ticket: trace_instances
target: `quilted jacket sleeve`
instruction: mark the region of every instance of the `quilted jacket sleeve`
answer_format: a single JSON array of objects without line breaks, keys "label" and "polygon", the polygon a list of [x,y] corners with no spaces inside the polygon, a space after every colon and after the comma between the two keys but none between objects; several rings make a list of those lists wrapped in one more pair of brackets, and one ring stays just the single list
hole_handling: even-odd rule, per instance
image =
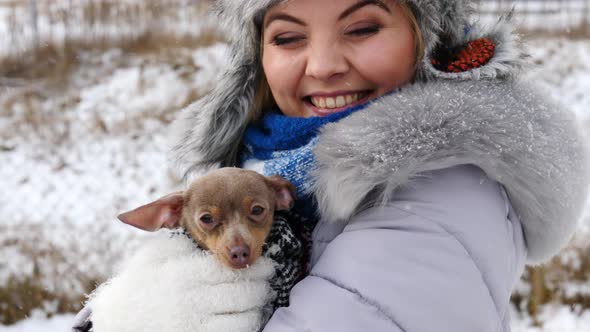
[{"label": "quilted jacket sleeve", "polygon": [[[480,169],[473,166],[458,166],[428,173],[397,193],[386,207],[369,209],[357,215],[339,234],[329,241],[309,275],[292,289],[289,307],[277,310],[265,328],[264,332],[287,331],[455,331],[509,331],[508,309],[510,293],[524,266],[526,251],[521,225],[510,205],[502,186],[488,178]],[[314,236],[320,246],[324,232],[320,227]]]}]

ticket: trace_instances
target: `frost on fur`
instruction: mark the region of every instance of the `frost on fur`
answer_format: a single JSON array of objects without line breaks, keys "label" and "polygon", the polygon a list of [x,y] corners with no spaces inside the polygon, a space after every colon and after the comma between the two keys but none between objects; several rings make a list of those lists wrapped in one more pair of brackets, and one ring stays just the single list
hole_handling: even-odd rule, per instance
[{"label": "frost on fur", "polygon": [[365,204],[373,205],[383,203],[400,186],[410,184],[413,178],[425,172],[463,164],[473,164],[485,171],[488,176],[505,187],[511,201],[523,224],[529,252],[529,263],[544,261],[553,255],[567,243],[576,227],[586,197],[588,185],[588,158],[586,146],[573,116],[522,83],[506,82],[444,82],[416,84],[384,98],[377,100],[366,109],[336,123],[328,125],[322,130],[315,154],[319,167],[315,174],[315,191],[323,219],[331,221],[347,220]]}]

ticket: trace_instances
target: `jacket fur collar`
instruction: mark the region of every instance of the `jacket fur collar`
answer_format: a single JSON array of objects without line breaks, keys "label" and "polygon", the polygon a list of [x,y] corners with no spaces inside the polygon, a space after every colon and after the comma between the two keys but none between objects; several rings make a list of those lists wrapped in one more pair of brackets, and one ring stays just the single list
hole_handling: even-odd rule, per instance
[{"label": "jacket fur collar", "polygon": [[588,164],[585,145],[573,115],[546,101],[544,97],[521,82],[448,82],[443,81],[410,86],[397,93],[375,101],[367,108],[322,129],[319,141],[314,151],[318,167],[314,174],[314,190],[323,219],[345,221],[361,208],[387,202],[396,189],[409,183],[420,173],[463,164],[473,164],[485,171],[488,176],[505,187],[511,202],[523,225],[529,252],[528,258],[531,263],[543,261],[553,255],[569,240],[575,229],[585,201],[588,184]]}]

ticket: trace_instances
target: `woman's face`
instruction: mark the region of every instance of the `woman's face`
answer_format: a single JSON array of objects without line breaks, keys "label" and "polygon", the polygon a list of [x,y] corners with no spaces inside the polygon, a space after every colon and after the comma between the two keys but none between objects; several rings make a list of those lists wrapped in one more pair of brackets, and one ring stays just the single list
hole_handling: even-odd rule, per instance
[{"label": "woman's face", "polygon": [[325,116],[380,96],[408,82],[413,78],[416,58],[414,34],[410,20],[400,5],[393,0],[291,0],[279,4],[269,9],[264,19],[262,65],[272,94],[279,108],[286,116],[301,117]]}]

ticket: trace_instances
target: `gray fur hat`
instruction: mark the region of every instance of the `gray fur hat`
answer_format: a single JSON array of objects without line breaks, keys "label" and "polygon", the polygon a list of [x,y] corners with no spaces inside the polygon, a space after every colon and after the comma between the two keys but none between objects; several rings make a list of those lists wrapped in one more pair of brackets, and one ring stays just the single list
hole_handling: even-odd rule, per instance
[{"label": "gray fur hat", "polygon": [[[260,25],[267,9],[285,0],[217,0],[214,6],[214,10],[220,21],[220,26],[224,29],[230,43],[230,52],[228,65],[219,82],[210,94],[186,108],[177,122],[176,133],[181,135],[173,149],[171,158],[180,174],[186,179],[194,172],[209,168],[235,165],[242,135],[250,120],[253,101],[259,81],[263,75],[259,57],[260,39]],[[445,79],[458,80],[510,78],[523,66],[525,57],[518,46],[518,37],[514,35],[507,18],[500,18],[497,24],[490,27],[480,27],[471,20],[473,0],[398,0],[407,3],[415,16],[424,39],[425,53],[417,69],[416,78],[419,81]],[[470,41],[484,37],[492,40],[496,46],[492,59],[485,66],[457,73],[438,70],[432,63],[433,58],[440,47],[450,49],[464,45]]]}]

